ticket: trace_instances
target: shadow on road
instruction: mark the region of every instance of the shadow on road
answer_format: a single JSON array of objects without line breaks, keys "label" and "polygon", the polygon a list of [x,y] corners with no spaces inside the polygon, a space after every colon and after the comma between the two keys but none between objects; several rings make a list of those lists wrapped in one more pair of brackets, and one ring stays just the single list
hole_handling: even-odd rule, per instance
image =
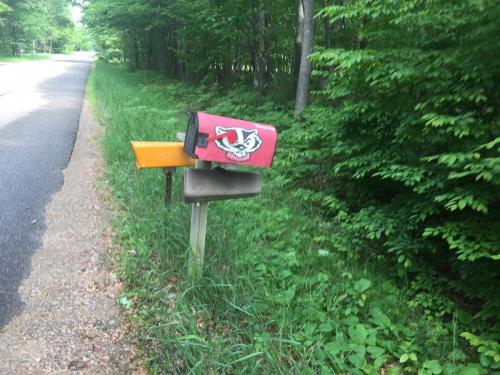
[{"label": "shadow on road", "polygon": [[[0,128],[0,328],[4,326],[16,315],[23,311],[24,304],[19,295],[19,288],[23,280],[31,271],[31,257],[41,245],[42,238],[46,229],[43,214],[44,209],[53,194],[58,191],[64,182],[62,172],[68,164],[75,140],[88,75],[91,65],[90,61],[56,60],[47,63],[53,64],[64,63],[69,66],[60,74],[55,77],[45,80],[35,87],[35,91],[42,94],[47,102],[40,108],[34,110]],[[1,109],[0,116],[8,116],[8,110]],[[69,211],[77,208],[68,206]],[[72,255],[68,254],[68,263]]]}]

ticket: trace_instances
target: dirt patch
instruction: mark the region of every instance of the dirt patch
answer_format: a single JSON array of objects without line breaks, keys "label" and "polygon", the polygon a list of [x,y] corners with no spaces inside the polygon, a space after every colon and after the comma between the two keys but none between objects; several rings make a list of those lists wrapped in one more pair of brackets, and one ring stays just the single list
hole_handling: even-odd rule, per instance
[{"label": "dirt patch", "polygon": [[25,305],[23,312],[11,320],[0,332],[0,374],[125,374],[132,373],[131,358],[134,350],[124,335],[128,328],[122,321],[120,309],[115,302],[121,286],[116,277],[111,273],[108,261],[109,235],[106,230],[109,226],[110,212],[95,186],[102,172],[102,163],[99,148],[93,138],[99,132],[86,102],[83,108],[75,147],[68,167],[64,173],[64,184],[59,192],[55,194],[46,208],[45,217],[47,230],[43,238],[43,245],[32,258],[32,272],[22,285],[19,292]]}]

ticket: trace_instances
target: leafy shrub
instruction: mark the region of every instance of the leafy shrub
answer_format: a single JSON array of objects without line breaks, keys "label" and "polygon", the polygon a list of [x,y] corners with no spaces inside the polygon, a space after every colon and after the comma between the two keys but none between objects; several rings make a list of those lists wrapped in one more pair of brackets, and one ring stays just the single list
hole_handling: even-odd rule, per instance
[{"label": "leafy shrub", "polygon": [[[288,164],[295,166],[292,182],[309,191],[313,201],[338,222],[340,235],[332,236],[337,248],[347,251],[358,250],[356,254],[391,261],[400,276],[425,275],[413,284],[414,305],[450,318],[452,310],[449,299],[472,314],[483,331],[499,334],[500,291],[498,287],[500,251],[500,90],[500,45],[499,4],[495,1],[421,1],[405,2],[376,0],[368,2],[358,1],[326,7],[321,13],[331,21],[359,25],[352,48],[318,49],[312,57],[316,67],[316,75],[322,79],[325,87],[317,92],[318,104],[308,109],[305,126],[295,128],[289,136]],[[438,289],[446,298],[440,302],[435,298]],[[435,297],[426,301],[431,288]]]}]

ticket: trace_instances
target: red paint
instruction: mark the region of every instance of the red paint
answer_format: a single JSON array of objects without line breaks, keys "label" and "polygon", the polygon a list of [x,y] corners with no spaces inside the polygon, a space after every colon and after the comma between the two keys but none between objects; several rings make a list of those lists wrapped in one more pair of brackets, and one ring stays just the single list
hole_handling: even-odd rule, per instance
[{"label": "red paint", "polygon": [[221,135],[213,136],[209,137],[208,142],[212,142],[218,139],[222,139],[226,137],[227,137],[230,143],[235,143],[237,138],[237,134],[236,131],[232,130],[225,133],[219,134]]}]

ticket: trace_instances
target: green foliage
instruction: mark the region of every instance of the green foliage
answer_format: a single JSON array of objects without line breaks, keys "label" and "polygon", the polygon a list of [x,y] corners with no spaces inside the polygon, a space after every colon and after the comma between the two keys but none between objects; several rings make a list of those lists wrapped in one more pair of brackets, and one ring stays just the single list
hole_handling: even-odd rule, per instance
[{"label": "green foliage", "polygon": [[[169,1],[135,0],[94,0],[86,7],[84,20],[94,35],[99,49],[103,56],[111,60],[119,58],[135,68],[154,69],[167,73],[172,77],[180,77],[192,81],[204,80],[230,86],[241,81],[252,84],[260,80],[266,90],[271,85],[286,96],[292,96],[294,88],[289,74],[296,64],[293,54],[296,0],[276,0],[272,2],[247,0],[173,0]],[[261,14],[265,24],[258,26]]]},{"label": "green foliage", "polygon": [[340,224],[341,235],[334,239],[335,246],[347,252],[356,249],[356,257],[369,255],[390,262],[401,276],[420,275],[412,281],[413,306],[421,306],[430,316],[450,317],[457,303],[474,314],[477,329],[499,335],[500,292],[496,285],[499,277],[500,209],[500,157],[499,152],[500,118],[498,108],[500,98],[497,87],[500,82],[499,28],[500,5],[494,1],[449,1],[435,2],[422,0],[413,2],[351,1],[326,7],[321,14],[334,23],[343,22],[351,25],[350,34],[358,43],[339,43],[337,48],[318,48],[312,57],[316,68],[316,74],[325,84],[317,93],[317,103],[305,114],[306,124],[291,135],[288,154],[290,165],[306,161],[294,173],[292,183],[314,192],[314,202]]},{"label": "green foliage", "polygon": [[9,54],[13,56],[18,56],[24,53],[57,53],[66,52],[71,43],[74,30],[74,26],[71,20],[69,8],[70,0],[4,0],[0,5],[0,54]]},{"label": "green foliage", "polygon": [[[464,329],[456,305],[449,308],[456,318],[449,322],[443,321],[440,310],[425,312],[426,306],[412,305],[412,295],[396,284],[384,266],[358,261],[338,247],[332,238],[343,233],[343,228],[320,219],[307,201],[314,198],[301,191],[289,192],[285,188],[288,183],[288,156],[283,148],[279,149],[273,169],[265,172],[264,194],[252,199],[210,203],[205,278],[194,284],[185,278],[188,247],[190,206],[179,202],[180,172],[174,178],[174,203],[168,207],[163,206],[163,177],[161,171],[136,171],[129,143],[131,139],[154,140],[172,138],[186,127],[186,111],[188,107],[262,121],[275,120],[281,129],[294,129],[292,109],[271,102],[261,105],[257,94],[236,88],[224,96],[212,87],[193,87],[150,73],[127,73],[124,68],[99,62],[92,74],[90,87],[96,111],[106,129],[104,144],[108,178],[119,213],[115,223],[120,249],[119,257],[121,276],[128,285],[119,300],[136,324],[147,365],[154,372],[308,374],[319,373],[364,374],[392,373],[447,374],[480,374],[487,368],[458,336]],[[431,295],[432,288],[423,281],[416,287],[424,289]],[[281,141],[286,143],[292,132],[286,130]]]},{"label": "green foliage", "polygon": [[9,11],[10,10],[12,9],[9,7],[4,3],[0,1],[0,13]]},{"label": "green foliage", "polygon": [[468,332],[464,332],[460,335],[468,341],[471,346],[475,347],[480,355],[480,362],[484,367],[497,370],[500,369],[500,345],[497,340],[493,339],[488,339],[480,337]]},{"label": "green foliage", "polygon": [[72,34],[71,39],[71,49],[74,51],[90,51],[93,45],[91,37],[89,31],[85,27],[81,26],[76,26]]}]

